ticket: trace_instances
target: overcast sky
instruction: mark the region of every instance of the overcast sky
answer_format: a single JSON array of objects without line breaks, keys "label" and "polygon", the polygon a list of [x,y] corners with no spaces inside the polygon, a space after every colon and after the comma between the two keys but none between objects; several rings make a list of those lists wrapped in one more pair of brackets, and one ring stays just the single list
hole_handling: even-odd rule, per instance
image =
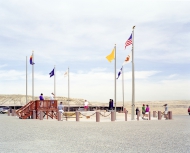
[{"label": "overcast sky", "polygon": [[[105,57],[110,54],[116,43],[117,51],[117,73],[126,57],[130,52],[132,47],[131,45],[124,49],[125,42],[129,37],[132,31],[132,27],[136,24],[134,39],[135,86],[135,101],[178,100],[189,100],[190,98],[190,30],[190,1],[133,1],[119,0],[121,1],[105,0],[97,0],[93,1],[85,0],[76,1],[46,0],[8,0],[0,2],[0,94],[26,94],[26,55],[28,64],[28,95],[32,95],[32,67],[29,63],[29,58],[34,49],[35,75],[34,73],[35,87],[35,96],[39,96],[41,92],[48,97],[54,90],[54,77],[50,78],[49,74],[56,64],[56,95],[67,97],[68,93],[68,78],[64,78],[65,71],[70,67],[70,97],[75,98],[82,98],[91,101],[108,102],[110,98],[114,99],[114,60],[110,64]],[[130,62],[124,66],[125,101],[131,101],[132,95],[132,66]],[[122,101],[122,81],[121,76],[117,81],[117,101]]]}]

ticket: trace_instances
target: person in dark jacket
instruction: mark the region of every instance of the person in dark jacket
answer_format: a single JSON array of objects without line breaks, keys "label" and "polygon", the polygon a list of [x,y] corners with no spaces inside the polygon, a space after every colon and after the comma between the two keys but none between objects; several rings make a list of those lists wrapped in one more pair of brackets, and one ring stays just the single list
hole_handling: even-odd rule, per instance
[{"label": "person in dark jacket", "polygon": [[190,107],[189,105],[188,112],[190,116]]}]

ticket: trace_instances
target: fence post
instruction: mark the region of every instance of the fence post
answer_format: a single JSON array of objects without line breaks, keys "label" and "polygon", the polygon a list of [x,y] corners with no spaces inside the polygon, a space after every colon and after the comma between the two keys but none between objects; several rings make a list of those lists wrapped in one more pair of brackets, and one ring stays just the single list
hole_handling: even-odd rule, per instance
[{"label": "fence post", "polygon": [[76,121],[79,121],[79,112],[78,111],[74,112],[76,113]]},{"label": "fence post", "polygon": [[156,117],[156,111],[153,111],[153,117]]},{"label": "fence post", "polygon": [[8,111],[8,116],[10,116],[10,108]]},{"label": "fence post", "polygon": [[61,121],[61,112],[58,111],[58,121]]},{"label": "fence post", "polygon": [[43,111],[40,111],[40,120],[43,120]]},{"label": "fence post", "polygon": [[139,116],[140,112],[138,110],[137,112],[137,119],[139,122]]},{"label": "fence post", "polygon": [[113,111],[111,111],[111,121],[115,121],[115,112]]},{"label": "fence post", "polygon": [[14,109],[12,109],[11,117],[12,116],[14,116]]},{"label": "fence post", "polygon": [[128,111],[126,109],[125,111],[125,121],[127,121],[127,115]]},{"label": "fence post", "polygon": [[151,112],[149,112],[149,120],[151,120]]},{"label": "fence post", "polygon": [[32,118],[35,119],[36,119],[36,110],[33,110]]},{"label": "fence post", "polygon": [[96,113],[96,122],[100,122],[100,112],[98,110]]},{"label": "fence post", "polygon": [[171,121],[172,117],[172,111],[167,112],[169,113],[169,118]]},{"label": "fence post", "polygon": [[158,120],[161,120],[161,111],[158,111]]}]

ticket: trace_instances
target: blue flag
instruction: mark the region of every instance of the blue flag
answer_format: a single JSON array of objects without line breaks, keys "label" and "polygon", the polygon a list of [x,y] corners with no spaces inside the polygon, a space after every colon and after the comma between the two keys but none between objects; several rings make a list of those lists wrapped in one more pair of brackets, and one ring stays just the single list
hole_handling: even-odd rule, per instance
[{"label": "blue flag", "polygon": [[54,76],[54,69],[49,73],[50,77]]},{"label": "blue flag", "polygon": [[118,73],[118,75],[117,79],[118,79],[122,72],[122,70],[123,66]]}]

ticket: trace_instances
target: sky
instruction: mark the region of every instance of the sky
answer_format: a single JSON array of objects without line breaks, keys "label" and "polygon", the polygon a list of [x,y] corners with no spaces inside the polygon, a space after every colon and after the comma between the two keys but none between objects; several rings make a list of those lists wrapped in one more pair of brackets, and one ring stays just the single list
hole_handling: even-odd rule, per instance
[{"label": "sky", "polygon": [[[29,63],[29,58],[34,50],[34,95],[38,96],[42,93],[46,96],[50,96],[50,92],[54,92],[54,78],[48,75],[56,65],[56,96],[68,97],[68,77],[64,77],[64,73],[69,69],[69,81],[70,87],[69,94],[71,98],[79,98],[86,99],[91,102],[107,102],[111,99],[114,99],[114,61],[108,62],[105,56],[109,55],[116,44],[116,71],[118,73],[126,57],[131,51],[132,45],[125,47],[125,43],[131,34],[133,25],[135,25],[134,34],[134,59],[135,81],[135,101],[183,100],[190,100],[190,42],[190,1],[161,1],[145,0],[141,1],[111,0],[99,0],[93,1],[83,0],[79,1],[45,0],[8,0],[0,2],[0,94],[26,94],[26,62],[28,79],[27,83],[28,95],[32,95],[32,67]],[[132,64],[129,63],[124,66],[124,101],[132,101]],[[122,88],[122,76],[116,82],[116,97],[117,101],[123,101]]]}]

